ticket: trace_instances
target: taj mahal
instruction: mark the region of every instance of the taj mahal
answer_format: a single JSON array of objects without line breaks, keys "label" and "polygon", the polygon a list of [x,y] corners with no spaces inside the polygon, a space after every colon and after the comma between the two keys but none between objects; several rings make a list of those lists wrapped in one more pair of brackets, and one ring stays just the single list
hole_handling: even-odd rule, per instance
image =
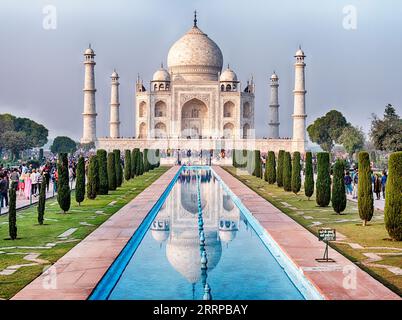
[{"label": "taj mahal", "polygon": [[255,113],[255,84],[253,78],[249,79],[246,84],[242,84],[230,66],[224,67],[223,53],[217,44],[198,27],[196,12],[193,25],[183,36],[172,45],[168,52],[166,69],[163,65],[154,73],[148,87],[138,75],[136,85],[134,113],[135,119],[135,132],[132,138],[121,137],[120,130],[119,76],[115,69],[111,75],[110,128],[109,137],[101,138],[96,135],[95,70],[95,54],[91,46],[84,52],[85,79],[84,86],[83,136],[80,143],[95,143],[96,147],[108,150],[142,148],[207,150],[214,149],[258,149],[264,152],[271,150],[277,152],[281,149],[292,152],[297,151],[304,152],[306,147],[305,68],[305,55],[300,46],[295,55],[294,112],[291,116],[293,123],[293,138],[279,138],[279,76],[274,72],[270,78],[270,101],[268,106],[267,139],[256,139],[254,121]]}]

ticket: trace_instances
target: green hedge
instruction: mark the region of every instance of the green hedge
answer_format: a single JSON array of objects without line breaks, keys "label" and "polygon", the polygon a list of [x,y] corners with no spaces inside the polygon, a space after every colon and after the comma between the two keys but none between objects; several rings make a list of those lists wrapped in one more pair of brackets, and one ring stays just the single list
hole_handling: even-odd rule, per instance
[{"label": "green hedge", "polygon": [[265,171],[265,181],[266,181],[270,184],[274,184],[276,181],[276,167],[275,154],[273,151],[269,151],[267,155]]},{"label": "green hedge", "polygon": [[312,159],[312,155],[311,151],[306,153],[305,170],[305,176],[304,187],[306,198],[307,196],[310,201],[310,199],[314,192],[314,177]]},{"label": "green hedge", "polygon": [[80,157],[78,161],[77,168],[76,182],[75,191],[75,197],[76,201],[80,206],[80,203],[84,201],[85,197],[85,161],[84,157]]},{"label": "green hedge", "polygon": [[131,172],[131,154],[130,150],[125,150],[124,170],[124,176],[126,181],[130,180],[132,175]]},{"label": "green hedge", "polygon": [[366,151],[361,151],[358,156],[359,160],[358,179],[358,209],[360,218],[363,220],[363,227],[372,219],[374,211],[374,202],[372,188],[371,172],[369,155]]},{"label": "green hedge", "polygon": [[344,162],[338,159],[335,164],[333,168],[332,194],[331,196],[332,200],[332,206],[335,212],[339,214],[345,210],[347,201],[344,180],[344,172],[345,170],[344,166]]},{"label": "green hedge", "polygon": [[108,178],[109,190],[116,190],[117,186],[116,168],[115,163],[115,154],[113,153],[109,153],[107,159],[107,168]]},{"label": "green hedge", "polygon": [[95,199],[97,195],[96,186],[96,182],[98,174],[99,169],[98,166],[97,156],[96,155],[92,155],[89,160],[88,171],[87,193],[87,195],[88,199]]},{"label": "green hedge", "polygon": [[99,188],[97,193],[101,195],[107,195],[109,190],[108,172],[107,161],[107,154],[106,150],[100,149],[97,152],[98,165],[99,169],[98,173],[99,181]]},{"label": "green hedge", "polygon": [[291,178],[292,180],[292,168],[291,157],[290,152],[285,152],[285,153],[283,157],[283,186],[285,191],[292,191]]},{"label": "green hedge", "polygon": [[283,187],[283,164],[285,151],[283,150],[279,150],[278,157],[277,175],[277,186],[279,187]]},{"label": "green hedge", "polygon": [[58,203],[60,207],[63,211],[65,213],[69,211],[71,204],[71,192],[69,184],[69,176],[68,159],[66,153],[60,153],[58,160],[58,186],[57,190],[58,192],[57,197]]},{"label": "green hedge", "polygon": [[301,159],[300,152],[295,152],[293,153],[292,166],[291,188],[296,195],[300,191],[301,187],[301,166],[300,161]]},{"label": "green hedge", "polygon": [[317,171],[316,194],[316,203],[321,207],[325,207],[329,205],[331,196],[331,187],[330,166],[330,162],[329,153],[325,152],[321,152],[317,154]]}]

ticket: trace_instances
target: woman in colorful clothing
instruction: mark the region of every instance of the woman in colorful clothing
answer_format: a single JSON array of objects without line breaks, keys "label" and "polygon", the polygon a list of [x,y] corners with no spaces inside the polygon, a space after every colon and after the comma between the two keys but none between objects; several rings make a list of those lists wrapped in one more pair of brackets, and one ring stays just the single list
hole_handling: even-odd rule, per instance
[{"label": "woman in colorful clothing", "polygon": [[19,195],[20,199],[22,197],[24,197],[25,189],[25,185],[26,173],[22,173],[19,179],[18,185]]}]

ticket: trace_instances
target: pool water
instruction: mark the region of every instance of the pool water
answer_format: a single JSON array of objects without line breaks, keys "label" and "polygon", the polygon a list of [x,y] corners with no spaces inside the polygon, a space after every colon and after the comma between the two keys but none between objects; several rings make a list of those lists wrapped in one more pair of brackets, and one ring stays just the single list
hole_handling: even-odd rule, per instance
[{"label": "pool water", "polygon": [[220,300],[233,299],[288,299],[297,300],[305,298],[251,226],[249,222],[211,170],[207,169],[182,169],[177,180],[143,238],[125,267],[120,268],[122,272],[105,299],[160,299],[164,300],[191,299],[201,300],[206,299]]}]

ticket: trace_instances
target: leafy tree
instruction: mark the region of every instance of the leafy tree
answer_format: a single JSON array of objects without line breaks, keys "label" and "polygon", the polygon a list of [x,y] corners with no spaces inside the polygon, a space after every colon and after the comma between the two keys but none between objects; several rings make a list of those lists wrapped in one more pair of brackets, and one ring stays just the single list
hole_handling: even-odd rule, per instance
[{"label": "leafy tree", "polygon": [[97,157],[96,155],[92,155],[89,160],[88,173],[87,191],[87,195],[88,199],[95,199],[97,195],[96,184],[96,182],[98,178],[98,173],[99,171]]},{"label": "leafy tree", "polygon": [[115,161],[115,154],[113,153],[109,153],[107,159],[107,168],[108,178],[109,190],[116,190],[117,186],[116,168]]},{"label": "leafy tree", "polygon": [[125,155],[124,168],[124,172],[125,180],[127,181],[131,179],[131,154],[130,150],[125,150]]},{"label": "leafy tree", "polygon": [[84,201],[85,197],[85,159],[81,156],[78,161],[77,168],[76,182],[75,191],[75,195],[76,201],[79,205]]},{"label": "leafy tree", "polygon": [[306,198],[307,196],[309,201],[314,192],[314,177],[313,170],[312,157],[312,153],[307,151],[306,155],[305,170],[305,178],[304,185]]},{"label": "leafy tree", "polygon": [[358,209],[360,218],[363,220],[363,226],[366,226],[367,221],[371,221],[374,211],[372,185],[371,176],[371,172],[369,154],[363,151],[358,154],[359,159],[358,180]]},{"label": "leafy tree", "polygon": [[277,175],[277,186],[279,187],[283,187],[283,166],[285,151],[283,150],[279,150],[278,157]]},{"label": "leafy tree", "polygon": [[65,214],[70,208],[71,202],[71,193],[69,183],[69,176],[68,159],[66,153],[60,153],[58,160],[58,184],[57,188],[58,192],[57,197],[58,203],[60,207]]},{"label": "leafy tree", "polygon": [[348,126],[350,127],[345,128],[342,133],[338,140],[340,144],[342,144],[345,149],[348,153],[350,158],[352,158],[353,154],[363,148],[365,143],[365,137],[362,128],[352,126]]},{"label": "leafy tree", "polygon": [[9,233],[11,240],[13,240],[17,239],[17,224],[16,222],[17,218],[16,209],[16,189],[15,182],[13,182],[11,187],[9,190]]},{"label": "leafy tree", "polygon": [[32,145],[27,136],[25,132],[10,131],[4,132],[1,137],[1,143],[4,149],[10,150],[13,156],[13,160],[18,159],[21,151],[26,150],[32,148]]},{"label": "leafy tree", "polygon": [[39,197],[37,210],[38,214],[38,221],[39,225],[43,225],[44,219],[45,208],[46,200],[46,183],[47,185],[46,179],[43,179],[41,183]]},{"label": "leafy tree", "polygon": [[300,156],[300,152],[295,152],[293,153],[292,166],[291,186],[292,191],[297,195],[301,188],[301,173]]},{"label": "leafy tree", "polygon": [[329,153],[325,152],[321,152],[317,154],[317,171],[316,194],[316,201],[319,207],[325,207],[329,205],[331,196],[331,181],[330,172]]},{"label": "leafy tree", "polygon": [[274,184],[276,181],[276,167],[275,154],[273,151],[269,151],[267,156],[265,172],[265,181],[266,181],[270,184]]},{"label": "leafy tree", "polygon": [[64,136],[59,136],[54,139],[54,140],[52,145],[50,149],[53,154],[62,153],[74,153],[77,149],[77,144],[73,140],[68,137]]},{"label": "leafy tree", "polygon": [[107,195],[109,190],[108,171],[107,157],[107,153],[106,150],[100,149],[98,149],[96,154],[97,154],[98,165],[99,169],[98,175],[99,179],[99,189],[97,193],[100,195]]},{"label": "leafy tree", "polygon": [[114,149],[113,152],[115,156],[115,163],[116,181],[116,187],[120,187],[122,184],[123,177],[123,173],[121,163],[121,154],[119,149]]},{"label": "leafy tree", "polygon": [[387,192],[385,202],[384,219],[386,228],[391,238],[397,241],[402,241],[402,177],[402,152],[397,152],[390,155],[389,160],[389,171],[387,179],[386,192]]},{"label": "leafy tree", "polygon": [[344,173],[345,169],[344,166],[344,162],[338,159],[335,164],[333,170],[332,193],[332,206],[335,212],[339,214],[345,210],[347,201],[344,180]]},{"label": "leafy tree", "polygon": [[30,140],[33,147],[41,147],[47,143],[48,131],[44,126],[33,121],[27,118],[20,118],[16,117],[14,120],[14,125],[15,131],[20,132],[25,132],[27,136]]},{"label": "leafy tree", "polygon": [[390,104],[388,104],[385,109],[384,115],[384,119],[380,119],[374,114],[372,115],[372,119],[370,135],[376,149],[383,151],[402,151],[402,120],[396,112],[394,107]]},{"label": "leafy tree", "polygon": [[335,144],[338,140],[342,133],[344,129],[350,126],[345,117],[340,112],[335,110],[331,110],[324,116],[316,119],[312,124],[307,127],[307,131],[311,141],[319,144],[321,148],[325,151],[330,152]]},{"label": "leafy tree", "polygon": [[285,152],[284,156],[283,157],[283,186],[285,191],[292,191],[291,181],[292,177],[292,168],[291,157],[290,152]]}]

